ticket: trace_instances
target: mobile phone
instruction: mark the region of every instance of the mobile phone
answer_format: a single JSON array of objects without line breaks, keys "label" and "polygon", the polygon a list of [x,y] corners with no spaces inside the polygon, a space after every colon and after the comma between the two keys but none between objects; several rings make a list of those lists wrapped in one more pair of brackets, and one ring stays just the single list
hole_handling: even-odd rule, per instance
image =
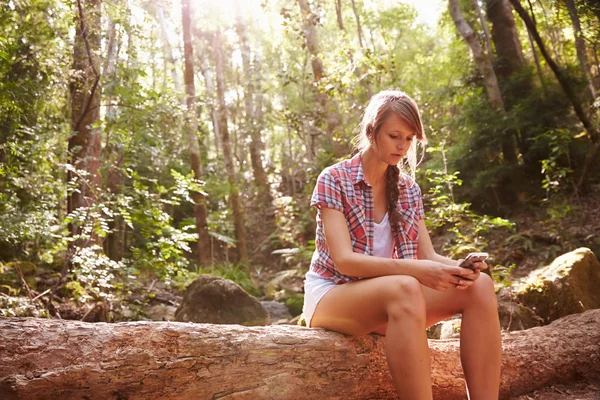
[{"label": "mobile phone", "polygon": [[475,270],[475,266],[474,268],[475,263],[485,261],[488,257],[488,253],[482,252],[472,252],[474,253],[469,253],[466,258],[462,261],[459,267],[468,268],[474,270]]}]

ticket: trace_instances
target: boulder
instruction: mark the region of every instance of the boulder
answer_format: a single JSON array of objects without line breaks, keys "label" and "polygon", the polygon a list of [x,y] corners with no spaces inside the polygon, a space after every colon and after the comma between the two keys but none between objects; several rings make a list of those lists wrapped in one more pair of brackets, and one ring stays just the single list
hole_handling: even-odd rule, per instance
[{"label": "boulder", "polygon": [[459,317],[447,320],[446,320],[441,323],[440,336],[439,338],[443,340],[450,339],[455,339],[460,338],[460,335],[462,319]]},{"label": "boulder", "polygon": [[498,310],[501,328],[506,331],[514,331],[527,329],[541,325],[540,318],[529,308],[513,301],[499,300],[498,303]]},{"label": "boulder", "polygon": [[266,298],[280,300],[284,300],[291,297],[295,294],[304,292],[304,282],[306,271],[299,269],[295,269],[291,270],[280,271],[266,286],[264,290]]},{"label": "boulder", "polygon": [[292,319],[292,316],[288,310],[287,306],[281,302],[275,301],[261,301],[260,304],[264,307],[267,312],[269,316],[270,323],[273,324],[283,319],[288,320]]},{"label": "boulder", "polygon": [[520,302],[533,309],[535,313],[547,323],[568,315],[591,309],[600,308],[600,263],[591,250],[587,248],[580,248],[571,252],[564,254],[553,261],[550,265],[532,272],[523,284],[518,287],[517,296]]},{"label": "boulder", "polygon": [[222,324],[238,324],[247,326],[258,325],[266,325],[268,321],[268,314],[258,300],[246,292],[233,281],[209,275],[199,275],[187,288],[182,301],[175,314],[175,320],[181,322],[188,322]]}]

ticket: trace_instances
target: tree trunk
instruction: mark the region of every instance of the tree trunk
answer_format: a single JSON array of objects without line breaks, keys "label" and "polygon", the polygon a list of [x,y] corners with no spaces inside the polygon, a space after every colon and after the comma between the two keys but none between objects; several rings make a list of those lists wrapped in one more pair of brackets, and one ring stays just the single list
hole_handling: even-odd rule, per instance
[{"label": "tree trunk", "polygon": [[[124,180],[122,171],[124,155],[124,146],[120,143],[111,141],[111,132],[112,124],[115,120],[117,116],[117,106],[113,103],[115,98],[114,92],[111,90],[102,92],[102,96],[107,104],[106,107],[105,118],[106,142],[103,151],[103,161],[107,167],[107,174],[106,183],[108,191],[115,197],[121,193]],[[124,232],[126,228],[125,222],[116,208],[113,211],[113,220],[109,220],[108,225],[109,230],[104,245],[105,254],[111,259],[115,261],[120,261],[124,253]],[[108,42],[105,61],[103,66],[102,73],[106,81],[110,81],[115,79],[116,71],[116,66],[121,42],[116,30],[116,22],[110,15],[108,18]],[[119,5],[118,0],[114,4]]]},{"label": "tree trunk", "polygon": [[487,18],[492,22],[492,38],[495,44],[497,59],[497,72],[500,77],[509,77],[521,71],[521,69],[527,66],[522,50],[510,4],[508,0],[486,0],[486,8]]},{"label": "tree trunk", "polygon": [[480,21],[485,37],[484,36],[488,57],[491,57],[492,54],[494,54],[491,42],[491,38],[489,30],[487,26],[487,23],[483,14],[478,0],[472,0],[472,3]]},{"label": "tree trunk", "polygon": [[358,12],[356,7],[355,0],[351,0],[353,11],[353,12],[355,16],[357,27],[359,42],[361,48],[364,48],[363,39],[363,34],[360,21],[360,16]]},{"label": "tree trunk", "polygon": [[[544,96],[547,95],[546,90],[545,81],[543,75],[542,69],[539,58],[537,52],[535,48],[534,41],[530,31],[528,30],[526,26],[523,21],[528,35],[528,39],[533,57],[535,62],[537,71],[541,86],[543,90]],[[533,20],[535,26],[536,24],[535,17],[533,14],[533,7],[531,1],[532,0],[528,0],[529,7],[532,13]]]},{"label": "tree trunk", "polygon": [[[256,84],[260,87],[260,82],[255,81],[255,77],[261,77],[260,68],[260,61],[255,58],[255,71],[251,65],[251,53],[247,31],[245,25],[240,17],[238,17],[236,28],[240,41],[242,61],[246,83],[245,87],[244,100],[246,115],[245,125],[250,137],[249,151],[253,173],[255,186],[258,193],[258,201],[254,204],[258,204],[261,223],[260,231],[269,235],[274,232],[276,228],[273,201],[266,173],[262,163],[261,150],[264,147],[261,136],[261,129],[263,125],[262,98],[262,90]],[[255,92],[258,100],[254,105],[254,96]],[[258,242],[263,242],[264,238],[258,238]]]},{"label": "tree trunk", "polygon": [[[479,71],[484,77],[484,84],[488,95],[488,99],[493,108],[497,110],[501,115],[505,114],[504,102],[499,88],[498,81],[491,62],[488,55],[485,54],[474,31],[464,18],[460,9],[458,0],[449,0],[450,13],[458,31],[459,31],[470,48],[476,65]],[[507,162],[514,162],[516,158],[512,136],[509,132],[503,135],[502,145],[502,149],[504,157]]]},{"label": "tree trunk", "polygon": [[[184,76],[186,99],[185,129],[189,148],[189,154],[191,167],[193,174],[195,180],[200,181],[202,178],[202,168],[199,145],[197,135],[198,126],[197,121],[195,101],[195,91],[193,57],[193,51],[191,33],[191,5],[190,0],[181,0],[182,14],[182,22],[184,46]],[[210,253],[210,243],[207,225],[207,210],[205,198],[203,194],[197,191],[192,191],[191,196],[194,203],[194,213],[196,225],[196,230],[198,234],[197,251],[197,262],[201,265],[205,266],[209,264],[212,257]]]},{"label": "tree trunk", "polygon": [[[101,139],[100,132],[92,126],[99,119],[100,101],[100,91],[99,82],[100,78],[98,53],[100,49],[101,35],[101,0],[77,0],[75,8],[77,12],[75,37],[74,41],[73,66],[74,72],[70,83],[71,103],[71,128],[73,134],[68,143],[68,149],[71,159],[71,164],[77,171],[68,171],[67,178],[69,182],[75,182],[75,190],[70,191],[67,198],[67,212],[70,213],[81,208],[89,208],[97,203],[97,192],[100,187],[101,181],[100,171]],[[77,223],[69,223],[70,236],[76,236],[82,233]],[[71,246],[71,256],[74,246],[85,246],[96,240],[93,235],[88,242],[81,240]]]},{"label": "tree trunk", "polygon": [[319,52],[317,29],[317,18],[313,13],[307,0],[298,0],[302,18],[302,25],[306,46],[311,56],[311,62],[315,83],[315,92],[319,108],[319,112],[323,117],[326,124],[327,138],[333,152],[336,157],[341,157],[348,154],[350,149],[347,145],[335,139],[335,136],[342,132],[338,132],[341,128],[341,119],[334,102],[328,99],[328,95],[320,90],[318,83],[324,75],[324,70],[323,63],[320,57]]},{"label": "tree trunk", "polygon": [[577,54],[578,60],[583,73],[587,80],[593,101],[596,97],[596,89],[593,84],[593,80],[586,53],[586,46],[581,28],[581,26],[574,0],[565,0],[566,5],[572,22],[574,32]]},{"label": "tree trunk", "polygon": [[[0,345],[0,397],[6,400],[59,398],[63,400],[87,398],[126,399],[281,399],[397,399],[385,358],[384,337],[377,335],[355,337],[322,330],[291,326],[245,327],[237,325],[221,325],[163,322],[89,323],[77,321],[24,318],[0,318],[0,330],[4,337]],[[592,310],[560,319],[547,326],[503,334],[501,393],[503,399],[527,393],[550,383],[598,377],[600,373],[600,310]],[[434,398],[447,400],[466,399],[465,383],[460,361],[459,339],[449,340],[429,340]]]},{"label": "tree trunk", "polygon": [[484,77],[484,83],[489,101],[493,108],[502,114],[505,114],[504,104],[498,84],[497,78],[490,61],[488,57],[484,52],[474,31],[464,18],[461,11],[457,0],[449,0],[450,13],[457,29],[469,46],[471,50],[477,68]]},{"label": "tree trunk", "polygon": [[157,13],[158,20],[160,25],[163,44],[163,49],[165,60],[170,67],[172,77],[177,93],[181,93],[182,91],[181,83],[180,78],[175,65],[175,60],[172,49],[169,39],[168,34],[168,30],[164,16],[164,12],[160,6],[158,6]]},{"label": "tree trunk", "polygon": [[588,151],[577,187],[579,191],[583,190],[587,182],[588,175],[590,170],[595,163],[600,149],[600,134],[593,125],[584,111],[582,106],[572,89],[567,78],[557,64],[550,56],[546,49],[545,45],[537,31],[536,27],[530,17],[520,4],[520,0],[510,0],[512,5],[526,25],[537,44],[543,56],[555,75],[567,97],[571,103],[577,116],[582,123],[592,144],[592,148]]},{"label": "tree trunk", "polygon": [[[507,0],[486,0],[486,14],[492,25],[491,35],[495,45],[496,55],[496,72],[501,81],[518,78],[520,82],[514,82],[506,87],[503,93],[504,104],[507,110],[511,110],[518,102],[530,95],[533,89],[533,85],[529,75],[519,76],[523,69],[527,67],[510,4]],[[502,151],[506,159],[507,155],[510,162],[517,162],[513,139],[518,139],[519,149],[526,164],[527,169],[534,177],[539,169],[539,161],[529,156],[530,141],[526,131],[519,136],[516,131],[511,129],[505,134],[510,137],[510,143],[507,139],[502,145],[507,148]]]},{"label": "tree trunk", "polygon": [[345,30],[344,29],[342,14],[342,7],[341,0],[335,0],[336,12],[337,20],[339,29],[341,30]]},{"label": "tree trunk", "polygon": [[247,256],[244,222],[235,175],[227,121],[227,112],[225,100],[224,72],[223,68],[222,55],[221,32],[217,31],[215,35],[214,47],[216,64],[217,92],[219,107],[218,111],[219,127],[223,151],[224,161],[228,178],[230,193],[230,197],[234,222],[237,258],[239,262],[245,260]]},{"label": "tree trunk", "polygon": [[213,73],[207,59],[201,51],[198,51],[198,55],[200,70],[205,80],[206,90],[211,117],[211,121],[213,125],[213,131],[215,143],[215,153],[218,158],[220,149],[221,148],[217,106],[214,100],[217,96],[213,77]]}]

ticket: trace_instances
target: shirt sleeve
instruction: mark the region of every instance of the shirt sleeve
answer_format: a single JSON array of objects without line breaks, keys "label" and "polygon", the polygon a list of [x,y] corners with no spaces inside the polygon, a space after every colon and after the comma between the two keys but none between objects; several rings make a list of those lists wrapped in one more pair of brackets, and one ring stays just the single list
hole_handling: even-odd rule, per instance
[{"label": "shirt sleeve", "polygon": [[343,202],[343,191],[340,182],[332,175],[330,171],[326,169],[319,175],[311,198],[310,205],[320,209],[324,207],[334,209],[342,212],[344,211]]}]

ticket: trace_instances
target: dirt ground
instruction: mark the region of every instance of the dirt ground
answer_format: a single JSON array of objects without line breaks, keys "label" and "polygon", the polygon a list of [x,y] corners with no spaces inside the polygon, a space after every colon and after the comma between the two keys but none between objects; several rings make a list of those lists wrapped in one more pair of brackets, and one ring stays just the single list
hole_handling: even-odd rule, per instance
[{"label": "dirt ground", "polygon": [[551,385],[536,391],[532,393],[511,398],[510,400],[600,400],[600,383],[586,382],[578,382],[576,383]]}]

